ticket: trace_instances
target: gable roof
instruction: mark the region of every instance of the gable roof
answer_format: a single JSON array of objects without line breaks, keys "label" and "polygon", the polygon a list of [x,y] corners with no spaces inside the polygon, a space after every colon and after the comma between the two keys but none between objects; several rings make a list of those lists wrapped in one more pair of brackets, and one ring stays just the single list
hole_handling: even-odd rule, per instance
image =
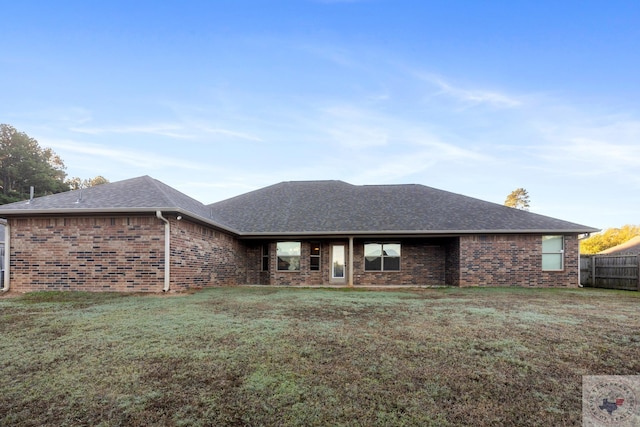
[{"label": "gable roof", "polygon": [[421,185],[372,185],[358,186],[339,181],[295,181],[284,182],[209,205],[215,218],[233,228],[252,235],[284,234],[425,234],[494,233],[586,233],[598,231],[594,228],[536,214],[429,187]]},{"label": "gable roof", "polygon": [[628,241],[616,246],[609,248],[598,253],[599,254],[624,255],[631,254],[640,254],[640,236],[636,236]]},{"label": "gable roof", "polygon": [[141,212],[174,212],[245,237],[304,235],[427,235],[495,233],[585,233],[599,231],[592,228],[421,185],[372,185],[358,186],[339,181],[303,181],[283,182],[206,206],[200,202],[148,176],[125,180],[0,206],[0,217],[60,214],[121,214]]},{"label": "gable roof", "polygon": [[0,216],[54,214],[109,214],[164,211],[174,212],[189,216],[200,221],[224,228],[210,218],[210,209],[200,202],[159,181],[148,176],[142,176],[135,178],[95,186],[80,190],[76,190],[35,198],[30,201],[22,201],[0,206]]}]

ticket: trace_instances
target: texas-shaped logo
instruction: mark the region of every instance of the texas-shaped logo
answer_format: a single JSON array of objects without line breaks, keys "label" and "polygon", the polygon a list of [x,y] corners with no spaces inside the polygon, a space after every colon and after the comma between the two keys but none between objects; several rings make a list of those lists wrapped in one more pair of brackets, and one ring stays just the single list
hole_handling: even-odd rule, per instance
[{"label": "texas-shaped logo", "polygon": [[604,399],[603,400],[603,404],[598,407],[602,410],[606,410],[609,414],[610,415],[621,406],[622,406],[624,402],[624,398],[619,398],[615,399],[615,402],[611,402],[606,398]]}]

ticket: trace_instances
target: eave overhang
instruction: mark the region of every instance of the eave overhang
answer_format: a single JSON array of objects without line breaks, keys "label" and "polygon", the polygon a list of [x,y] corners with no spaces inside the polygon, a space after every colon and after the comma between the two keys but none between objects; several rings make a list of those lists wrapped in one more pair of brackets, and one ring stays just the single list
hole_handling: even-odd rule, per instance
[{"label": "eave overhang", "polygon": [[391,237],[397,238],[442,237],[449,237],[465,235],[498,234],[563,234],[575,235],[599,232],[599,229],[587,227],[571,229],[483,229],[425,230],[352,230],[330,231],[290,231],[268,232],[241,231],[181,208],[166,207],[118,208],[101,209],[95,208],[49,209],[20,209],[0,210],[0,218],[17,217],[80,215],[108,215],[147,214],[155,215],[156,211],[180,215],[191,220],[220,230],[234,235],[242,240],[261,239],[325,238],[343,238],[347,237],[368,238]]},{"label": "eave overhang", "polygon": [[165,213],[173,213],[190,219],[196,222],[236,235],[240,235],[239,231],[208,218],[195,214],[192,212],[181,208],[171,207],[144,207],[142,208],[113,208],[107,209],[85,208],[63,209],[13,209],[4,211],[0,210],[0,217],[5,218],[13,217],[56,216],[62,216],[71,215],[75,216],[86,215],[96,216],[101,215],[149,214],[154,216],[157,211]]},{"label": "eave overhang", "polygon": [[350,237],[365,238],[388,237],[401,238],[432,237],[451,237],[465,235],[502,234],[502,235],[525,234],[553,234],[576,235],[596,232],[600,230],[592,228],[581,228],[579,229],[516,229],[512,230],[496,229],[466,230],[386,230],[376,231],[372,230],[358,231],[353,230],[341,231],[309,231],[287,232],[247,232],[239,233],[238,237],[242,239],[259,239],[300,238],[341,238]]}]

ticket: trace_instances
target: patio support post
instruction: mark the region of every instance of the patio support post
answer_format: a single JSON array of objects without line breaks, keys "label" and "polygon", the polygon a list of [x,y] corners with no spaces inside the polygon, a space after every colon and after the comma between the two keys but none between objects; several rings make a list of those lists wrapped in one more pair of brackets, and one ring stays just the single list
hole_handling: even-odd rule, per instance
[{"label": "patio support post", "polygon": [[353,269],[354,261],[353,263],[354,253],[354,249],[353,236],[349,236],[349,261],[348,266],[349,264],[348,273],[348,287],[352,287],[354,286],[353,279]]}]

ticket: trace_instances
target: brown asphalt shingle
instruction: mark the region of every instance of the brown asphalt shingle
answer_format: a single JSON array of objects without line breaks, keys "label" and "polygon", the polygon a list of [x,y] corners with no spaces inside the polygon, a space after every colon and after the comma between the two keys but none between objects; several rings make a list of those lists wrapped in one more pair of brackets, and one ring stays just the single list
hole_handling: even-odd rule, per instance
[{"label": "brown asphalt shingle", "polygon": [[303,181],[299,182],[284,182],[209,205],[216,219],[245,233],[317,233],[416,232],[422,233],[495,232],[594,232],[593,228],[508,207],[421,185],[390,185],[356,186],[340,181]]},{"label": "brown asphalt shingle", "polygon": [[421,185],[386,185],[358,186],[339,181],[309,181],[283,182],[206,206],[194,199],[148,176],[141,177],[38,198],[30,202],[24,201],[0,206],[0,216],[59,213],[68,214],[143,212],[176,212],[245,236],[301,234],[433,234],[538,232],[552,232],[581,233],[598,231],[596,229]]}]

